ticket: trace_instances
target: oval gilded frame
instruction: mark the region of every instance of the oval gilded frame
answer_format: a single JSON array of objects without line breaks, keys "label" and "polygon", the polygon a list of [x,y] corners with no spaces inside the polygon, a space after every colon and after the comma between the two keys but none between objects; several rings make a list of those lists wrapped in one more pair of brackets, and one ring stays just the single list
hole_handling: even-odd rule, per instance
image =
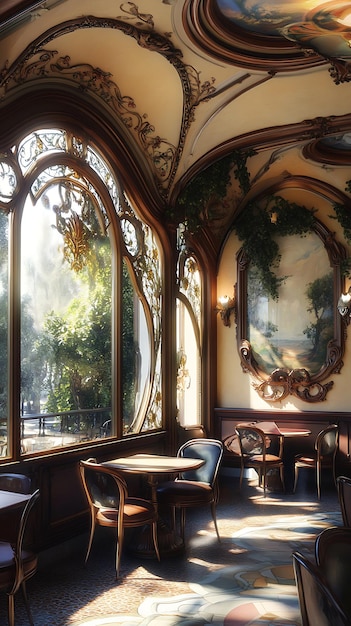
[{"label": "oval gilded frame", "polygon": [[[322,240],[333,274],[333,338],[328,342],[324,362],[318,371],[313,373],[306,367],[289,368],[285,367],[278,367],[270,372],[265,371],[255,355],[254,346],[249,342],[248,315],[248,271],[251,260],[241,248],[237,255],[237,283],[235,292],[236,306],[237,341],[239,355],[243,372],[251,374],[254,379],[253,386],[264,400],[272,402],[281,401],[291,395],[310,403],[315,403],[325,400],[328,392],[333,387],[333,380],[328,380],[333,373],[339,373],[343,365],[343,357],[345,345],[345,326],[342,318],[337,311],[337,304],[340,294],[344,288],[344,280],[341,270],[341,266],[346,257],[346,252],[343,246],[335,240],[334,234],[316,218],[312,231]],[[281,241],[286,238],[280,237]]]}]

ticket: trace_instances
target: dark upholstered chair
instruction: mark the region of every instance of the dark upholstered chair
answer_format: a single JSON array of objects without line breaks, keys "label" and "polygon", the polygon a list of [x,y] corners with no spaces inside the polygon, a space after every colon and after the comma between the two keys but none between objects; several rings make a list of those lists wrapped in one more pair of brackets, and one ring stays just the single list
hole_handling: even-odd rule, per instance
[{"label": "dark upholstered chair", "polygon": [[176,456],[205,459],[205,463],[199,469],[183,472],[174,480],[162,482],[157,486],[157,499],[159,504],[169,506],[172,510],[173,528],[175,527],[176,509],[180,510],[180,531],[183,542],[185,538],[185,512],[186,508],[210,506],[213,520],[218,540],[220,541],[216,517],[216,507],[219,497],[219,493],[217,477],[223,454],[223,444],[219,440],[204,438],[187,440],[179,449]]},{"label": "dark upholstered chair", "polygon": [[333,595],[319,569],[315,564],[298,552],[294,552],[292,556],[299,601],[302,622],[302,626],[351,626],[346,614]]},{"label": "dark upholstered chair", "polygon": [[338,476],[336,481],[337,483],[337,489],[339,502],[342,515],[343,523],[345,527],[351,527],[351,478],[343,476]]},{"label": "dark upholstered chair", "polygon": [[330,589],[340,605],[344,610],[351,621],[351,596],[350,592],[351,570],[351,528],[339,527],[331,527],[324,530],[317,538],[315,544],[315,549],[316,561]]},{"label": "dark upholstered chair", "polygon": [[38,560],[37,554],[28,549],[27,540],[30,517],[39,498],[39,490],[36,490],[27,502],[22,513],[18,529],[16,540],[13,544],[6,542],[0,542],[0,590],[5,591],[8,596],[8,616],[9,626],[14,626],[15,622],[14,609],[14,599],[17,592],[21,587],[30,624],[33,626],[33,621],[32,617],[26,589],[26,581],[36,573]]},{"label": "dark upholstered chair", "polygon": [[151,501],[141,498],[128,497],[127,485],[121,474],[116,471],[98,464],[93,458],[86,461],[80,461],[80,471],[83,485],[90,508],[91,520],[91,526],[90,535],[85,562],[88,560],[96,527],[96,525],[115,528],[117,532],[116,553],[116,577],[119,578],[120,564],[125,528],[133,528],[151,524],[153,541],[157,558],[160,560],[157,535],[157,513]]},{"label": "dark upholstered chair", "polygon": [[299,469],[304,468],[308,468],[313,469],[316,473],[316,480],[318,500],[321,496],[321,484],[322,470],[329,468],[333,473],[334,481],[336,485],[335,466],[335,458],[337,450],[338,434],[338,426],[334,424],[335,425],[330,425],[318,433],[315,442],[313,455],[295,455],[295,474],[294,493],[296,489]]},{"label": "dark upholstered chair", "polygon": [[[238,437],[240,449],[241,468],[240,479],[240,489],[241,487],[245,468],[254,468],[258,473],[260,486],[263,479],[264,496],[266,494],[266,483],[267,471],[278,467],[283,488],[284,488],[284,470],[282,454],[283,452],[283,436],[277,435],[266,435],[260,428],[249,425],[236,426],[235,431]],[[278,447],[277,454],[271,453],[269,451],[273,438],[278,440]]]},{"label": "dark upholstered chair", "polygon": [[31,490],[31,479],[27,476],[22,474],[10,473],[0,473],[0,490],[9,491],[25,494],[30,494]]}]

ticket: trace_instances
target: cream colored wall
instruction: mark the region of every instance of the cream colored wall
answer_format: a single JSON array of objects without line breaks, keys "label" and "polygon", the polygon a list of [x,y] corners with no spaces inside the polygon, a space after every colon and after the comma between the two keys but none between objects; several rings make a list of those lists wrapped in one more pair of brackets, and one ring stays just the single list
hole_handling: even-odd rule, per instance
[{"label": "cream colored wall", "polygon": [[[217,378],[217,407],[251,408],[270,411],[270,412],[286,410],[293,411],[350,411],[351,407],[350,389],[351,373],[351,324],[349,328],[344,357],[344,365],[339,374],[334,374],[329,378],[335,382],[333,388],[328,392],[326,400],[315,404],[302,401],[292,396],[281,402],[266,402],[258,394],[252,386],[253,378],[247,373],[243,373],[237,349],[236,338],[236,328],[232,314],[230,327],[225,327],[218,314],[217,321],[218,355]],[[224,295],[233,296],[233,285],[237,282],[236,267],[236,254],[240,247],[240,242],[232,231],[223,250],[219,267],[217,283],[217,299]],[[320,207],[316,216],[332,230],[337,232],[335,237],[345,245],[344,239],[336,221],[329,218],[331,212],[329,203]],[[320,199],[316,206],[323,204]]]}]

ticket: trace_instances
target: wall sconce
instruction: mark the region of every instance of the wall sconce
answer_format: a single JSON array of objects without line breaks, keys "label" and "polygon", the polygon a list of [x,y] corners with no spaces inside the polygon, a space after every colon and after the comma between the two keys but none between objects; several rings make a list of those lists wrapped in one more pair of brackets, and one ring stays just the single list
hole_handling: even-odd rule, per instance
[{"label": "wall sconce", "polygon": [[235,301],[235,297],[231,298],[227,296],[220,297],[216,307],[216,311],[220,314],[223,324],[228,327],[230,326],[230,316],[232,311],[236,312],[235,311],[236,305]]},{"label": "wall sconce", "polygon": [[350,287],[347,293],[342,293],[338,301],[338,303],[337,307],[340,314],[343,318],[345,318],[348,324],[350,323],[351,313],[351,287]]}]

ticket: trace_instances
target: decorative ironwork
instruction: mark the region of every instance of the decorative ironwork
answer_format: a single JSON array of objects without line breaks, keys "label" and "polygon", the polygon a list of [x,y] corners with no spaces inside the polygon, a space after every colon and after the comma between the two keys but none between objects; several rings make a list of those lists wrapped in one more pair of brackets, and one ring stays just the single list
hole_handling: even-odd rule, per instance
[{"label": "decorative ironwork", "polygon": [[197,259],[192,255],[180,254],[178,266],[178,274],[179,288],[180,292],[184,294],[190,304],[199,327],[201,323],[201,279]]},{"label": "decorative ironwork", "polygon": [[[154,29],[154,25],[153,16],[150,14],[140,13],[138,7],[134,2],[129,2],[120,4],[120,9],[126,14],[122,16],[118,16],[118,19],[127,19],[131,20],[136,21],[137,25],[144,25],[148,27],[152,30]],[[125,15],[130,16],[125,18]]]},{"label": "decorative ironwork", "polygon": [[119,207],[119,192],[118,187],[116,181],[112,175],[109,167],[102,157],[89,145],[86,148],[86,161],[90,166],[98,175],[108,190],[115,207]]},{"label": "decorative ironwork", "polygon": [[66,134],[64,131],[48,129],[32,133],[23,139],[18,148],[18,163],[23,173],[24,174],[40,158],[44,155],[50,152],[67,152],[67,145]]},{"label": "decorative ironwork", "polygon": [[17,187],[17,178],[16,173],[14,168],[7,159],[0,159],[0,202],[9,203],[15,194]]},{"label": "decorative ironwork", "polygon": [[150,312],[153,328],[154,365],[149,406],[142,430],[146,430],[150,428],[160,428],[162,424],[162,411],[161,402],[162,394],[161,385],[162,381],[161,358],[161,345],[162,331],[161,308],[162,289],[160,259],[160,252],[153,233],[149,226],[139,219],[126,198],[121,199],[122,209],[119,214],[122,234],[126,249],[126,254],[133,267],[134,275],[138,283],[139,291],[145,297]]},{"label": "decorative ironwork", "polygon": [[[100,18],[92,16],[86,16],[62,23],[57,28],[51,29],[32,42],[9,68],[6,62],[0,73],[0,96],[28,81],[43,80],[55,75],[78,84],[81,90],[92,93],[101,99],[120,119],[130,132],[134,134],[140,146],[152,166],[162,196],[166,195],[173,182],[184,147],[187,134],[194,117],[195,108],[215,93],[214,77],[201,83],[200,74],[194,67],[185,64],[181,59],[182,54],[180,50],[174,47],[169,38],[154,32],[152,16],[140,13],[134,3],[120,5],[123,11],[136,21],[136,25],[126,23],[119,19]],[[51,42],[78,29],[103,28],[118,30],[135,39],[140,46],[163,56],[176,69],[181,82],[184,100],[178,146],[173,144],[155,133],[155,127],[147,120],[147,115],[138,113],[136,109],[136,104],[131,96],[123,95],[110,73],[89,64],[71,64],[70,56],[59,56],[58,50],[50,50],[46,48]]]},{"label": "decorative ironwork", "polygon": [[177,391],[183,392],[187,389],[189,389],[191,383],[191,379],[189,371],[186,365],[187,360],[187,356],[183,348],[180,348],[177,355]]},{"label": "decorative ironwork", "polygon": [[[82,139],[75,136],[71,136],[70,138],[71,142],[71,150],[73,154],[77,157],[81,159],[86,158],[86,154],[89,149],[89,148],[86,144]],[[97,171],[99,170],[94,170]]]}]

